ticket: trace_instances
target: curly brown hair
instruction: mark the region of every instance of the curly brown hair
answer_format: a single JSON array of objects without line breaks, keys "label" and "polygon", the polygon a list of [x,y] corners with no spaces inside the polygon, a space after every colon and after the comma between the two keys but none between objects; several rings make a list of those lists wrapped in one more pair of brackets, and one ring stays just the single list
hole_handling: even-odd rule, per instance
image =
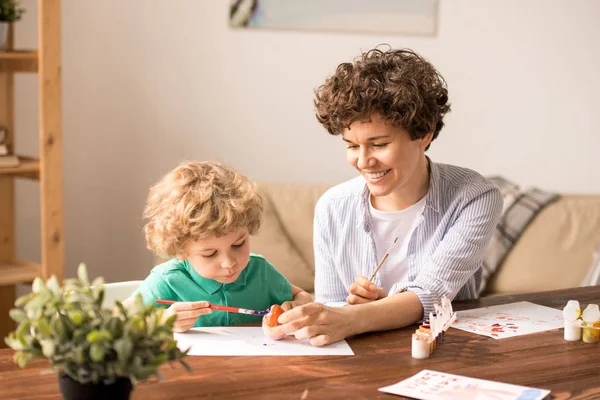
[{"label": "curly brown hair", "polygon": [[376,48],[362,54],[351,63],[343,63],[338,66],[334,75],[330,77],[315,92],[316,117],[331,135],[339,135],[355,121],[369,121],[373,113],[378,113],[384,122],[407,130],[414,141],[432,132],[434,140],[444,125],[443,118],[450,109],[446,81],[430,63],[410,49],[389,50],[385,51]]},{"label": "curly brown hair", "polygon": [[184,162],[167,174],[154,185],[150,189],[143,217],[149,219],[144,229],[148,249],[165,258],[181,255],[188,240],[196,240],[210,236],[225,236],[238,228],[247,227],[250,234],[254,234],[260,226],[260,221],[264,206],[264,200],[255,183],[233,169],[219,162]]}]

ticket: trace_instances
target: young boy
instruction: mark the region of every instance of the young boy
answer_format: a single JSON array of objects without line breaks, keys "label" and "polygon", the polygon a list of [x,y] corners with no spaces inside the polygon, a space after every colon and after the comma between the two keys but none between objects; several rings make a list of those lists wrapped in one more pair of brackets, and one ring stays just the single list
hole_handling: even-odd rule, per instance
[{"label": "young boy", "polygon": [[177,321],[173,329],[177,332],[183,332],[195,326],[219,326],[261,321],[261,316],[215,311],[209,308],[210,304],[231,306],[254,310],[264,310],[274,304],[281,304],[285,310],[313,301],[312,296],[292,284],[262,256],[251,254],[249,248],[249,236],[258,230],[263,209],[263,200],[254,183],[231,168],[215,162],[187,162],[181,164],[151,188],[143,215],[148,221],[144,229],[148,248],[161,257],[172,259],[155,267],[134,295],[141,294],[145,303],[154,303],[157,299],[177,301],[167,309],[167,315],[177,314]]}]

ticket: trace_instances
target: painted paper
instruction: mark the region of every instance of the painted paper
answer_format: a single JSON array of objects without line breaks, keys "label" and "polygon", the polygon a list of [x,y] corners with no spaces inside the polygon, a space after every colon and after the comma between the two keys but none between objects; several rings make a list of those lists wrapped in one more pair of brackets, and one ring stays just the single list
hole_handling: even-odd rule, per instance
[{"label": "painted paper", "polygon": [[423,370],[417,374],[396,384],[378,389],[379,391],[423,400],[441,400],[450,399],[473,400],[541,400],[551,392],[549,390],[539,389],[491,381],[472,378],[427,370]]},{"label": "painted paper", "polygon": [[457,312],[457,321],[451,326],[454,328],[498,339],[502,339],[512,337],[561,328],[564,326],[564,321],[562,311],[556,309],[535,304],[528,302],[517,302],[507,304]]},{"label": "painted paper", "polygon": [[202,356],[296,356],[355,355],[345,340],[327,346],[319,347],[311,346],[308,340],[298,340],[292,334],[277,342],[266,338],[261,327],[215,327],[193,328],[184,333],[175,333],[174,337],[177,341],[179,348],[183,350],[190,349],[189,355]]}]

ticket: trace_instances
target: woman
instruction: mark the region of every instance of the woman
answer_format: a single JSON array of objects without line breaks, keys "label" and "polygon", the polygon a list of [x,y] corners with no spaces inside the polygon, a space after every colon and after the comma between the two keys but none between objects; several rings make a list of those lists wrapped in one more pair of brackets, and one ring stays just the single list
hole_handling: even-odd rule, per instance
[{"label": "woman", "polygon": [[[431,64],[411,50],[372,50],[363,54],[354,62],[340,64],[336,71],[316,92],[317,120],[333,135],[340,135],[346,146],[347,160],[361,175],[332,188],[322,196],[315,209],[314,232],[316,302],[297,307],[280,316],[276,334],[295,332],[297,339],[309,338],[312,345],[325,345],[359,333],[404,327],[420,320],[433,309],[433,304],[443,296],[458,300],[476,298],[481,281],[482,255],[497,223],[502,207],[502,199],[498,190],[478,173],[464,168],[432,162],[424,153],[444,126],[443,117],[450,109],[445,81]],[[368,279],[396,237],[389,256],[372,281]],[[326,303],[346,301],[350,306],[333,308]]]}]

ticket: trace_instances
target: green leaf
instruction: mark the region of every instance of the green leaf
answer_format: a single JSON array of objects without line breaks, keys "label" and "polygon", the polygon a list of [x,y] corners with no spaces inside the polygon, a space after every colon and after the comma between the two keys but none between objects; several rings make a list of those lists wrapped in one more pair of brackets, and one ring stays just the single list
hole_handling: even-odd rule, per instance
[{"label": "green leaf", "polygon": [[53,275],[48,279],[47,284],[47,286],[50,291],[55,295],[59,295],[60,291],[60,287],[57,279],[55,275]]},{"label": "green leaf", "polygon": [[48,339],[49,340],[43,340],[40,342],[42,347],[42,354],[47,358],[51,358],[54,356],[55,352],[56,345],[53,341]]},{"label": "green leaf", "polygon": [[155,357],[153,360],[149,361],[149,365],[157,367],[168,361],[168,354],[164,353],[162,353]]},{"label": "green leaf", "polygon": [[130,336],[125,336],[116,340],[115,341],[113,347],[117,353],[118,359],[122,363],[128,360],[131,356],[133,348],[133,342]]},{"label": "green leaf", "polygon": [[18,298],[15,302],[15,306],[17,307],[21,307],[23,306],[33,298],[37,295],[36,294],[32,292],[31,292]]},{"label": "green leaf", "polygon": [[36,277],[33,282],[32,285],[32,292],[35,293],[39,293],[44,285],[43,281],[40,277]]},{"label": "green leaf", "polygon": [[78,277],[81,283],[85,286],[89,286],[89,279],[88,277],[86,265],[84,263],[80,263],[77,271]]},{"label": "green leaf", "polygon": [[77,310],[75,310],[67,313],[69,318],[70,318],[74,325],[77,326],[81,325],[81,324],[83,320],[83,315],[81,311]]},{"label": "green leaf", "polygon": [[[104,294],[105,294],[104,285],[104,279],[101,277],[97,277],[92,283],[92,289],[93,295],[96,303],[100,306],[103,304]],[[107,306],[113,306],[111,305],[113,304],[109,305]]]},{"label": "green leaf", "polygon": [[140,366],[135,372],[135,376],[139,379],[146,379],[155,374],[157,370],[157,368],[152,366]]},{"label": "green leaf", "polygon": [[60,342],[67,341],[68,337],[67,332],[65,326],[60,317],[55,315],[52,319],[50,323],[51,328],[57,338]]},{"label": "green leaf", "polygon": [[113,337],[120,337],[123,333],[123,324],[120,318],[116,317],[111,317],[107,324],[107,328]]},{"label": "green leaf", "polygon": [[184,366],[184,367],[190,374],[192,371],[192,369],[185,361],[181,360],[180,359],[179,363]]},{"label": "green leaf", "polygon": [[33,355],[30,353],[25,352],[21,351],[19,351],[13,356],[13,361],[19,365],[21,367],[25,367],[29,362],[33,360]]},{"label": "green leaf", "polygon": [[23,310],[16,308],[9,310],[9,315],[15,322],[20,323],[27,318],[26,314]]},{"label": "green leaf", "polygon": [[83,364],[85,362],[85,358],[84,349],[81,347],[79,347],[75,349],[74,354],[74,359],[75,363],[79,364]]},{"label": "green leaf", "polygon": [[94,343],[99,341],[103,339],[102,338],[100,333],[101,332],[97,330],[95,331],[89,332],[86,337],[87,341],[93,344]]},{"label": "green leaf", "polygon": [[39,332],[41,334],[44,336],[48,337],[52,335],[52,331],[47,321],[43,319],[40,319],[34,326]]},{"label": "green leaf", "polygon": [[96,342],[91,344],[90,351],[90,357],[93,362],[99,362],[103,360],[105,356],[105,352],[104,348],[102,344],[98,342]]},{"label": "green leaf", "polygon": [[31,322],[28,320],[24,320],[18,325],[16,330],[15,331],[17,337],[21,340],[21,339],[29,329],[31,326]]},{"label": "green leaf", "polygon": [[8,337],[7,336],[4,340],[7,345],[8,346],[14,350],[19,351],[24,349],[23,343],[20,340],[19,341],[14,333],[15,332],[11,332]]}]

